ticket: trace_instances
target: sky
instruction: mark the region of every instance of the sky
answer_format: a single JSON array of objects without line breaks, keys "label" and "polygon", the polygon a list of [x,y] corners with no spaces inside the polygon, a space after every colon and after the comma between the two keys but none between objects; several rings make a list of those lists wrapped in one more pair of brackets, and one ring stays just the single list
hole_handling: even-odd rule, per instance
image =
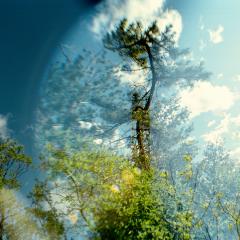
[{"label": "sky", "polygon": [[73,24],[88,12],[98,1],[70,0],[69,1],[63,0],[20,0],[0,0],[0,30],[1,28],[0,49],[1,54],[0,59],[0,114],[8,119],[9,127],[16,133],[32,123],[32,115],[38,95],[38,91],[46,68],[53,54],[58,48],[62,38]]},{"label": "sky", "polygon": [[173,24],[179,46],[184,48],[189,47],[192,53],[190,57],[196,61],[204,61],[206,70],[213,72],[209,82],[203,81],[196,83],[192,89],[185,89],[179,94],[182,106],[187,107],[191,113],[190,117],[194,124],[193,136],[202,144],[209,142],[222,142],[230,149],[232,156],[238,157],[240,150],[240,114],[239,110],[240,94],[240,49],[239,45],[240,39],[240,31],[238,31],[240,4],[239,0],[220,1],[216,0],[209,1],[205,0],[198,1],[186,0],[114,0],[96,1],[58,0],[26,0],[18,1],[0,0],[0,27],[1,31],[0,50],[0,136],[14,135],[26,145],[29,152],[34,155],[32,128],[35,122],[34,116],[37,105],[40,99],[39,90],[44,84],[45,75],[51,63],[63,57],[60,45],[64,45],[67,51],[77,52],[84,47],[97,49],[101,44],[101,38],[106,31],[113,29],[115,24],[124,16],[131,20],[140,20],[146,25],[156,18],[160,26],[165,26],[169,22]]},{"label": "sky", "polygon": [[195,134],[201,141],[219,142],[223,142],[231,151],[234,157],[238,158],[239,150],[239,129],[240,125],[239,105],[239,91],[240,85],[239,76],[240,50],[239,45],[240,37],[240,33],[237,29],[237,24],[240,19],[239,12],[240,6],[240,2],[235,0],[227,1],[196,1],[197,3],[189,1],[188,7],[182,10],[182,14],[184,28],[181,39],[181,45],[190,47],[193,52],[193,58],[198,59],[203,59],[205,63],[206,69],[212,72],[211,82],[199,83],[190,91],[184,91],[182,94],[183,98],[183,102],[192,112],[192,118],[195,124]]}]

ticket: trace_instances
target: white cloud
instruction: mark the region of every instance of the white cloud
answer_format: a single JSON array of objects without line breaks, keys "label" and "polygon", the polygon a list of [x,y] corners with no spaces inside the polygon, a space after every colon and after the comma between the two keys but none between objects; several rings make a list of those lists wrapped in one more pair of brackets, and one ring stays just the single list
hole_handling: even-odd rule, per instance
[{"label": "white cloud", "polygon": [[205,49],[207,45],[205,41],[201,39],[199,45],[199,50],[202,51]]},{"label": "white cloud", "polygon": [[124,138],[123,140],[123,134],[121,130],[120,129],[116,129],[114,132],[112,139],[108,142],[106,142],[107,145],[111,145],[111,147],[117,147],[118,149],[123,148],[126,146],[126,142]]},{"label": "white cloud", "polygon": [[[240,127],[240,115],[234,117],[228,114],[225,114],[223,119],[220,122],[215,128],[214,130],[210,132],[205,134],[202,136],[205,141],[208,142],[216,143],[217,142],[223,142],[223,138],[224,136],[228,136],[228,139],[232,138],[239,139],[239,134],[237,133],[236,135],[236,129]],[[216,123],[214,120],[214,124]]]},{"label": "white cloud", "polygon": [[8,118],[6,116],[0,115],[0,137],[5,138],[7,137],[9,132],[7,126]]},{"label": "white cloud", "polygon": [[103,140],[101,139],[96,139],[92,141],[94,142],[94,143],[98,145],[102,144]]},{"label": "white cloud", "polygon": [[61,124],[55,124],[52,126],[54,130],[61,130],[63,127],[63,125]]},{"label": "white cloud", "polygon": [[[117,77],[122,83],[126,83],[131,85],[134,86],[142,86],[146,84],[146,78],[143,73],[142,71],[131,71],[129,72],[121,70],[121,68],[115,68],[115,74]],[[131,68],[136,70],[140,68],[135,64],[132,64]]]},{"label": "white cloud", "polygon": [[175,10],[169,10],[163,11],[164,4],[165,0],[105,0],[99,7],[99,12],[94,18],[91,26],[91,30],[100,37],[107,31],[113,30],[120,20],[124,18],[128,18],[129,22],[141,21],[144,27],[147,27],[152,22],[156,20],[160,29],[164,29],[166,25],[171,24],[173,25],[173,29],[176,33],[176,40],[178,40],[182,29],[182,22],[181,15]]},{"label": "white cloud", "polygon": [[195,117],[205,112],[219,112],[227,110],[233,105],[235,100],[236,100],[236,96],[228,87],[224,86],[219,86],[213,85],[209,82],[204,82],[200,81],[196,83],[195,83],[194,87],[183,90],[180,94],[181,102],[182,105],[187,107],[191,113],[190,117]]},{"label": "white cloud", "polygon": [[225,117],[216,128],[212,131],[202,136],[205,141],[208,142],[214,143],[221,142],[223,141],[222,136],[223,138],[223,134],[227,133],[229,130],[229,125],[231,121],[231,120],[229,116],[230,115],[226,115]]},{"label": "white cloud", "polygon": [[235,159],[240,160],[240,147],[234,149],[230,152],[230,156]]},{"label": "white cloud", "polygon": [[211,42],[215,44],[218,44],[222,42],[223,42],[223,38],[222,34],[224,30],[224,27],[221,25],[219,25],[218,28],[217,28],[214,30],[209,30],[210,43]]},{"label": "white cloud", "polygon": [[85,129],[89,129],[87,130],[92,129],[90,128],[94,125],[90,122],[84,121],[79,121],[80,128]]},{"label": "white cloud", "polygon": [[219,73],[217,76],[217,79],[219,79],[223,78],[224,74],[223,73]]},{"label": "white cloud", "polygon": [[204,19],[203,21],[203,16],[200,16],[199,23],[199,27],[202,32],[205,28]]},{"label": "white cloud", "polygon": [[240,114],[239,116],[233,117],[231,118],[231,122],[238,127],[240,126]]},{"label": "white cloud", "polygon": [[233,79],[234,81],[239,82],[240,82],[240,74],[238,74],[234,76]]},{"label": "white cloud", "polygon": [[216,121],[214,120],[210,121],[209,121],[207,125],[209,127],[211,127],[216,124]]}]

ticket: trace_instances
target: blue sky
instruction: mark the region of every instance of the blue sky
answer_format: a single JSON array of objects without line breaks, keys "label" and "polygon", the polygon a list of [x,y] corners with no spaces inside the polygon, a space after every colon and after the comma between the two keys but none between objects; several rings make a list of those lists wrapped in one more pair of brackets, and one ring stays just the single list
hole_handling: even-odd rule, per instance
[{"label": "blue sky", "polygon": [[[193,119],[195,126],[195,135],[200,140],[223,141],[226,146],[232,150],[235,157],[239,154],[239,112],[239,96],[240,82],[239,74],[240,70],[239,66],[240,62],[240,49],[239,45],[240,37],[240,33],[238,30],[238,23],[240,19],[239,11],[240,7],[240,2],[236,0],[226,1],[187,1],[189,5],[187,9],[182,10],[183,26],[183,31],[181,37],[180,45],[185,46],[189,46],[193,53],[194,59],[203,59],[205,62],[206,69],[212,72],[211,84],[204,84],[196,87],[188,97],[195,96],[195,100],[187,99],[187,95],[185,101],[189,101],[190,108],[198,114]],[[202,111],[200,114],[200,108]]]}]

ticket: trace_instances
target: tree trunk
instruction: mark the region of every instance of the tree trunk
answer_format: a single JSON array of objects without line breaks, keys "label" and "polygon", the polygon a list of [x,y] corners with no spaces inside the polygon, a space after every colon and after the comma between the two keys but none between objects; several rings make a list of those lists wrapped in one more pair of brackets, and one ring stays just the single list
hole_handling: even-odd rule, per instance
[{"label": "tree trunk", "polygon": [[[4,227],[6,215],[5,217],[5,210],[3,205],[5,204],[2,204],[2,200],[0,199],[0,240],[3,240],[4,236],[4,231],[5,231]],[[3,194],[2,191],[0,194]],[[1,198],[1,195],[0,197]]]},{"label": "tree trunk", "polygon": [[[152,77],[150,90],[147,98],[144,103],[140,102],[145,99],[138,100],[140,99],[134,99],[134,95],[133,97],[132,108],[132,120],[136,120],[136,126],[134,130],[134,136],[136,136],[137,142],[137,147],[133,149],[135,150],[133,151],[137,151],[137,156],[134,160],[141,169],[149,170],[151,166],[150,165],[150,158],[151,160],[150,151],[150,109],[152,102],[153,97],[155,90],[157,80],[157,76],[155,70],[154,62],[150,47],[146,44],[145,46],[149,61],[151,73],[152,73]],[[147,94],[144,94],[144,98]],[[133,153],[133,155],[136,154],[136,153]]]},{"label": "tree trunk", "polygon": [[4,230],[4,215],[3,217],[1,212],[0,226],[0,240],[3,240]]}]

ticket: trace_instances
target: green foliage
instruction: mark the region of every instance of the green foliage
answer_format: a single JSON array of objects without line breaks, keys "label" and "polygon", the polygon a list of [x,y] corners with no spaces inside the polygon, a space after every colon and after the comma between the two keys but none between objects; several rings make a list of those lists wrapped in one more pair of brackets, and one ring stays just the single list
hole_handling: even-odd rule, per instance
[{"label": "green foliage", "polygon": [[10,139],[0,139],[0,189],[4,188],[8,188],[11,189],[20,187],[20,183],[18,178],[25,172],[32,162],[31,158],[26,155],[25,155],[24,151],[23,146],[19,145],[14,141]]},{"label": "green foliage", "polygon": [[[59,215],[57,210],[53,202],[52,202],[50,193],[46,183],[37,182],[34,187],[34,188],[28,197],[32,200],[32,204],[31,208],[28,208],[28,212],[36,219],[44,233],[44,237],[52,239],[55,240],[59,240],[60,238],[64,236],[65,232],[64,223],[59,219]],[[47,203],[47,209],[44,205],[46,206]]]},{"label": "green foliage", "polygon": [[122,56],[126,56],[131,58],[134,61],[141,67],[148,67],[148,59],[147,52],[150,45],[157,45],[165,50],[173,47],[174,43],[173,38],[174,34],[171,29],[171,25],[167,27],[164,32],[160,32],[156,22],[153,22],[145,31],[141,23],[142,22],[138,22],[129,24],[127,19],[123,19],[120,23],[116,28],[116,29],[109,34],[107,34],[104,40],[105,47],[111,50],[116,51]]},{"label": "green foliage", "polygon": [[[75,229],[75,233],[88,231],[88,238],[95,239],[175,239],[189,240],[193,216],[190,210],[184,207],[180,207],[182,199],[177,193],[174,187],[168,180],[168,173],[164,171],[151,170],[147,171],[138,169],[130,160],[102,150],[94,152],[88,150],[75,153],[69,153],[49,146],[50,153],[43,161],[43,167],[49,174],[46,182],[38,182],[31,196],[33,203],[32,213],[42,221],[44,229],[58,234],[60,240],[68,229]],[[54,234],[52,238],[55,239]]]},{"label": "green foliage", "polygon": [[[96,225],[97,235],[96,239],[167,239],[173,239],[175,230],[167,215],[166,203],[163,202],[159,195],[153,190],[153,186],[152,176],[149,176],[149,173],[143,172],[139,175],[134,177],[134,181],[130,184],[121,185],[120,190],[112,195],[105,196],[105,197],[101,203],[100,208],[96,215]],[[165,187],[162,181],[157,184],[159,188],[166,188],[166,184]]]},{"label": "green foliage", "polygon": [[[69,228],[75,228],[75,234],[80,234],[87,230],[95,233],[94,215],[97,210],[102,199],[117,190],[116,186],[121,183],[121,173],[131,164],[121,158],[106,152],[98,152],[84,151],[76,153],[68,153],[64,151],[55,149],[49,145],[50,154],[43,160],[43,169],[48,172],[48,178],[46,182],[38,182],[30,197],[31,197],[33,204],[31,211],[37,219],[39,219],[43,227],[47,231],[56,229],[55,233],[59,233],[59,239],[61,239]],[[56,227],[47,229],[48,224],[54,225]],[[49,218],[49,216],[54,216],[54,218]]]}]

